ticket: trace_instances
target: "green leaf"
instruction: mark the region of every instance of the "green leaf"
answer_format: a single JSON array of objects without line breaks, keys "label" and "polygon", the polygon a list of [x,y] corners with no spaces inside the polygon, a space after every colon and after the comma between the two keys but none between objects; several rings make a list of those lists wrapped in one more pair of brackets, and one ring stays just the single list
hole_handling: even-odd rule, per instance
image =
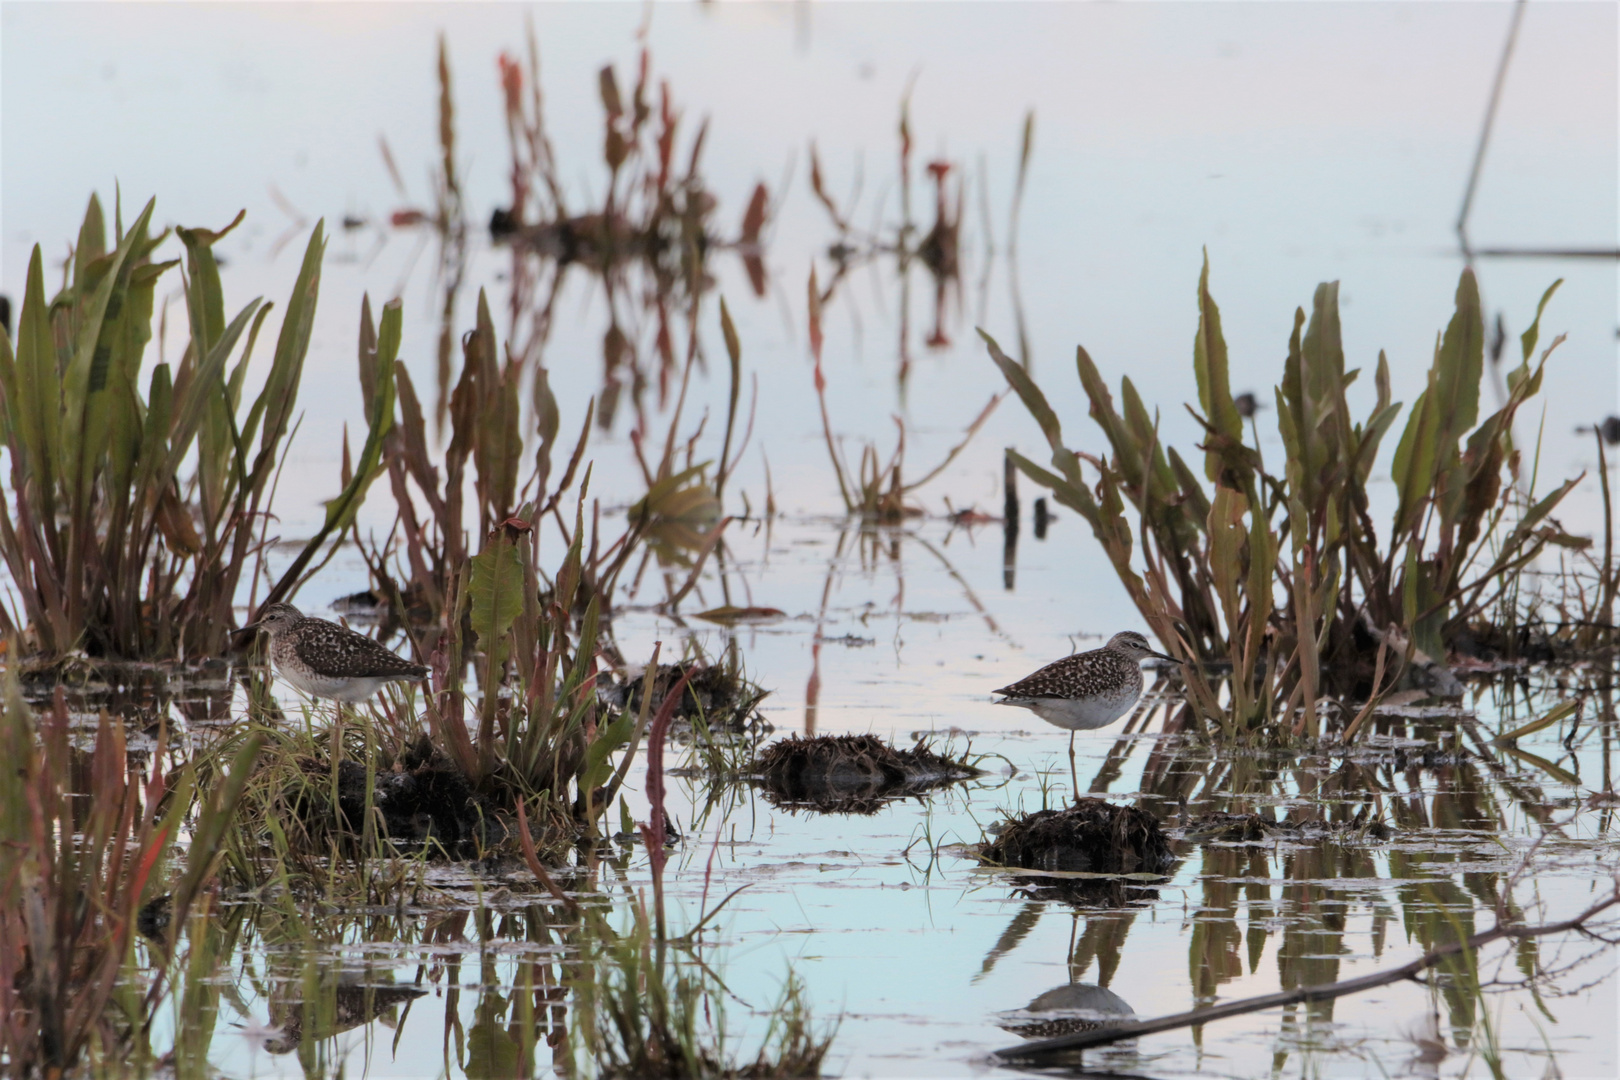
[{"label": "green leaf", "polygon": [[[1227,349],[1222,332],[1219,311],[1209,291],[1209,262],[1206,250],[1200,276],[1198,292],[1200,314],[1194,352],[1194,363],[1201,407],[1211,426],[1219,433],[1237,441],[1242,439],[1242,418],[1237,411],[1230,392]],[[1212,452],[1206,454],[1206,476],[1212,481],[1219,478],[1223,463],[1220,453]]]},{"label": "green leaf", "polygon": [[592,791],[604,785],[612,771],[609,755],[624,746],[629,740],[635,726],[635,717],[626,710],[615,720],[599,729],[597,737],[586,749],[586,762],[578,784],[580,791]]},{"label": "green leaf", "polygon": [[1248,509],[1247,501],[1241,493],[1225,485],[1217,485],[1208,518],[1207,530],[1209,538],[1210,568],[1217,594],[1226,620],[1228,640],[1235,642],[1241,617],[1242,597],[1240,582],[1244,582],[1243,547],[1248,535],[1243,520]]},{"label": "green leaf", "polygon": [[402,338],[402,304],[396,299],[385,305],[379,330],[374,360],[373,393],[368,424],[368,435],[352,476],[342,493],[325,504],[327,515],[322,532],[342,531],[351,524],[364,500],[366,490],[383,471],[382,458],[383,444],[392,428],[395,414],[395,364]]},{"label": "green leaf", "polygon": [[174,230],[187,250],[188,266],[186,297],[194,351],[200,356],[206,353],[219,339],[226,326],[223,289],[217,261],[211,249],[213,244],[236,228],[244,220],[246,212],[243,208],[224,229],[217,231],[200,228],[178,228]]},{"label": "green leaf", "polygon": [[207,409],[217,403],[222,392],[223,372],[230,353],[262,303],[256,299],[242,309],[225,329],[194,370],[175,405],[175,420],[170,435],[168,458],[161,479],[176,476]]},{"label": "green leaf", "polygon": [[1007,356],[992,337],[981,328],[978,332],[985,342],[991,357],[1037,423],[1041,428],[1055,453],[1063,447],[1061,425],[1043,393],[1023,368]]},{"label": "green leaf", "polygon": [[720,301],[720,321],[729,359],[730,389],[726,426],[716,482],[717,493],[723,491],[724,483],[730,470],[730,453],[740,394],[741,368],[741,350],[740,341],[723,296]]},{"label": "green leaf", "polygon": [[1097,530],[1101,528],[1100,512],[1090,491],[1084,484],[1073,484],[1066,479],[1040,467],[1014,450],[1008,449],[1006,453],[1018,469],[1033,481],[1051,490],[1059,503],[1078,512]]},{"label": "green leaf", "polygon": [[17,327],[16,388],[7,392],[12,430],[20,437],[26,453],[24,462],[43,503],[42,525],[53,532],[55,527],[54,503],[56,494],[56,478],[60,472],[61,383],[49,314],[44,297],[41,249],[34,246],[27,274],[24,299]]},{"label": "green leaf", "polygon": [[147,227],[155,205],[151,200],[115,252],[105,259],[105,270],[90,301],[82,307],[77,341],[62,380],[65,421],[62,428],[62,459],[74,518],[81,521],[88,511],[94,477],[100,467],[109,435],[107,389],[119,319],[129,287],[132,250],[144,244]]},{"label": "green leaf", "polygon": [[91,273],[90,265],[107,253],[106,241],[105,218],[98,196],[92,193],[73,253],[73,277],[76,285],[88,279]]},{"label": "green leaf", "polygon": [[[506,636],[523,605],[523,565],[520,551],[504,530],[498,530],[472,560],[469,590],[471,626],[482,649],[491,656],[503,660],[506,654]],[[493,695],[496,689],[487,686],[486,693]]]},{"label": "green leaf", "polygon": [[273,466],[276,448],[290,426],[310,337],[318,298],[321,266],[325,246],[323,221],[317,223],[311,235],[298,276],[289,299],[279,334],[270,372],[260,396],[265,403],[260,452],[254,467],[254,484]]},{"label": "green leaf", "polygon": [[1538,303],[1535,316],[1531,324],[1521,336],[1522,361],[1524,365],[1528,365],[1538,341],[1540,332],[1539,323],[1544,310],[1556,291],[1563,283],[1564,279],[1560,278],[1554,281],[1545,292]]},{"label": "green leaf", "polygon": [[1477,283],[1472,271],[1465,269],[1460,278],[1455,297],[1456,309],[1444,335],[1437,360],[1441,400],[1448,448],[1454,448],[1456,440],[1476,423],[1484,352],[1484,326]]}]

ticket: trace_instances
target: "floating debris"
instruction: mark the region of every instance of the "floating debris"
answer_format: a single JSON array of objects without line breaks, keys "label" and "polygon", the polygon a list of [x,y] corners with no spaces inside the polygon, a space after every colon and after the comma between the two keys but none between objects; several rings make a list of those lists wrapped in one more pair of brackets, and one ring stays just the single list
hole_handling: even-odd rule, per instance
[{"label": "floating debris", "polygon": [[983,773],[966,761],[939,755],[921,736],[913,748],[899,751],[874,734],[806,737],[793,736],[768,746],[754,761],[760,784],[775,805],[845,813],[873,813],[890,799],[915,795]]}]

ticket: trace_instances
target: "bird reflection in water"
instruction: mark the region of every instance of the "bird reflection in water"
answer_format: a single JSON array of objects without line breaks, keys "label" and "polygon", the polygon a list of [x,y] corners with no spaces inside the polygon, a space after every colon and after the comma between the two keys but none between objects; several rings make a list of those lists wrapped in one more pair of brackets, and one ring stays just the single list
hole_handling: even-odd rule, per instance
[{"label": "bird reflection in water", "polygon": [[[318,1041],[330,1039],[378,1019],[392,1027],[398,1023],[392,1012],[395,1007],[424,995],[426,991],[415,986],[363,985],[354,980],[360,976],[342,975],[334,985],[323,989],[318,998],[271,995],[269,1025],[244,1027],[241,1032],[271,1054],[281,1055],[293,1052],[307,1039]],[[291,985],[301,988],[302,982]]]},{"label": "bird reflection in water", "polygon": [[1010,1010],[999,1015],[996,1022],[999,1027],[1027,1039],[1042,1039],[1097,1029],[1136,1016],[1131,1006],[1111,990],[1095,984],[1071,983],[1058,986],[1039,995],[1022,1009]]}]

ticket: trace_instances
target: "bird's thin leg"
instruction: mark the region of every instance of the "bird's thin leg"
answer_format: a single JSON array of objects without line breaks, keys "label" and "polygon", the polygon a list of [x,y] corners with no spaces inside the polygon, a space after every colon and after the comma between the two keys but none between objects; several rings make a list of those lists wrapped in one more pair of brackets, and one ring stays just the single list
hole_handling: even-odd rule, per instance
[{"label": "bird's thin leg", "polygon": [[1074,745],[1075,732],[1071,731],[1069,743],[1069,758],[1071,769],[1072,800],[1077,803],[1078,801],[1078,786]]}]

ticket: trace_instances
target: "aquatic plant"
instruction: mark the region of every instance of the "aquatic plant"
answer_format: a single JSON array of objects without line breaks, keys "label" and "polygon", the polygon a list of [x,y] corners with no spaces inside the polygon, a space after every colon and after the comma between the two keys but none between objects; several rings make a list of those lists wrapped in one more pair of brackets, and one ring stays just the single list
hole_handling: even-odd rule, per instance
[{"label": "aquatic plant", "polygon": [[75,245],[65,288],[46,301],[41,251],[32,251],[17,335],[0,346],[0,435],[10,457],[11,476],[0,505],[0,541],[18,608],[0,599],[0,631],[19,638],[34,655],[50,660],[80,649],[96,657],[151,659],[221,655],[226,647],[238,585],[262,556],[262,524],[269,514],[273,479],[293,429],[297,396],[317,298],[325,233],[315,226],[287,304],[269,371],[260,393],[243,409],[246,378],[255,343],[272,306],[256,298],[228,320],[214,245],[242,221],[241,214],[222,230],[176,229],[185,250],[185,301],[191,337],[177,365],[155,364],[143,394],[137,381],[150,339],[156,284],[181,260],[151,261],[168,233],[149,234],[154,203],[148,203],[127,230],[116,211],[110,247],[102,205],[92,197]]},{"label": "aquatic plant", "polygon": [[[1526,493],[1512,424],[1518,409],[1540,389],[1544,367],[1559,338],[1535,358],[1541,315],[1557,284],[1547,291],[1521,341],[1522,361],[1508,376],[1508,398],[1496,412],[1479,419],[1485,336],[1476,279],[1465,269],[1457,287],[1454,313],[1436,348],[1425,389],[1411,408],[1390,465],[1398,502],[1382,542],[1371,516],[1368,485],[1382,441],[1402,407],[1391,400],[1387,360],[1381,352],[1375,372],[1376,401],[1364,421],[1353,421],[1345,393],[1360,371],[1344,369],[1336,282],[1317,287],[1310,317],[1298,310],[1275,403],[1287,458],[1281,471],[1269,470],[1229,387],[1226,347],[1205,261],[1198,292],[1200,317],[1194,350],[1204,462],[1202,479],[1175,448],[1161,444],[1158,425],[1129,377],[1122,378],[1120,408],[1084,347],[1076,350],[1080,378],[1112,454],[1094,455],[1066,447],[1060,421],[1036,383],[984,333],[990,355],[1038,423],[1052,448],[1051,470],[1013,452],[1020,470],[1086,519],[1143,617],[1182,664],[1189,694],[1199,716],[1231,735],[1278,723],[1297,732],[1317,734],[1319,696],[1370,681],[1375,699],[1399,672],[1444,662],[1447,643],[1480,617],[1548,545],[1579,548],[1588,542],[1566,535],[1548,516],[1577,482],[1571,479],[1539,499]],[[1230,664],[1229,695],[1223,702],[1204,665]],[[1083,465],[1097,474],[1094,487],[1082,474]]]},{"label": "aquatic plant", "polygon": [[[143,780],[129,766],[122,723],[102,711],[89,755],[74,748],[67,703],[61,691],[38,722],[21,696],[15,665],[6,667],[0,747],[14,772],[0,789],[0,1062],[8,1076],[60,1076],[90,1057],[112,1061],[136,1042],[171,967],[161,963],[140,1000],[115,1005],[139,926],[163,943],[165,962],[194,903],[208,903],[203,890],[216,871],[225,832],[258,751],[257,739],[244,741],[218,787],[198,801],[195,770],[189,763],[166,777],[161,767],[166,746],[160,733],[149,778]],[[182,864],[173,876],[165,870],[183,830],[191,836]]]},{"label": "aquatic plant", "polygon": [[[422,400],[406,367],[391,358],[388,378],[397,391],[398,416],[384,445],[380,464],[387,471],[398,514],[394,527],[380,544],[356,538],[378,593],[394,618],[414,624],[421,631],[424,656],[437,645],[439,630],[432,625],[445,619],[456,582],[472,554],[467,521],[467,477],[471,471],[478,537],[525,510],[528,523],[553,514],[578,477],[588,438],[592,406],[588,406],[576,444],[557,486],[548,493],[560,424],[558,409],[541,370],[533,386],[533,440],[525,437],[520,389],[525,368],[509,355],[503,365],[486,297],[480,290],[474,329],[463,338],[463,363],[450,403],[451,435],[440,465],[432,455]],[[524,477],[525,451],[533,445],[533,463]],[[567,522],[556,513],[558,525],[566,532]]]}]

